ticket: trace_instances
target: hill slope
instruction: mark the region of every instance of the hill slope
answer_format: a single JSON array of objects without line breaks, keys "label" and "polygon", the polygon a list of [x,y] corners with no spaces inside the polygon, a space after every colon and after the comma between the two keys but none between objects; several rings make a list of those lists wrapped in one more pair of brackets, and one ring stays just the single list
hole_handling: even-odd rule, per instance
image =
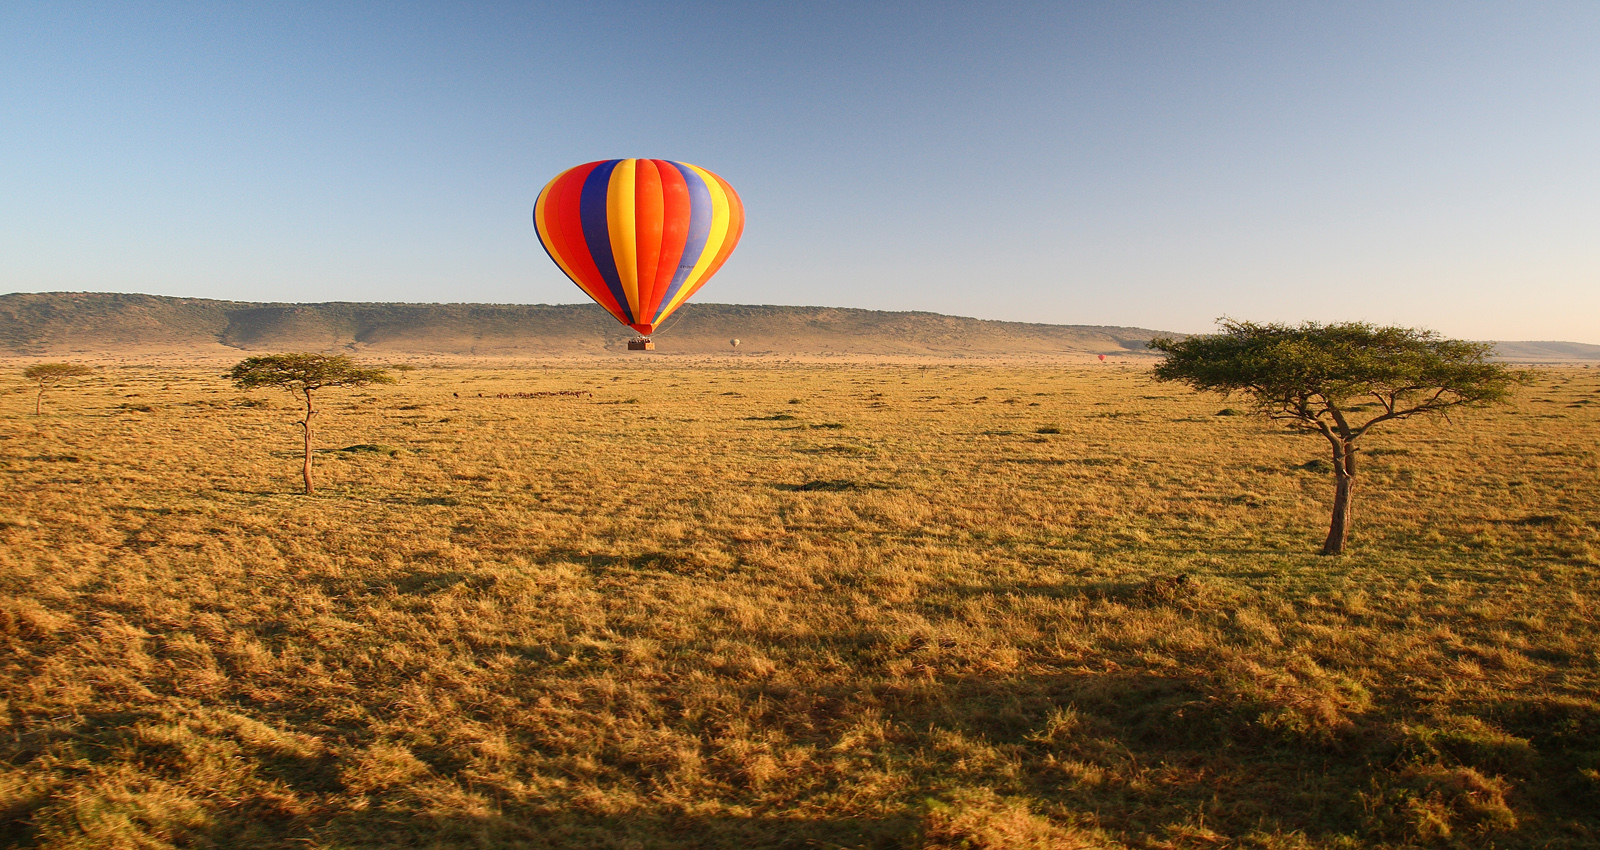
[{"label": "hill slope", "polygon": [[[467,355],[595,354],[623,350],[632,334],[594,305],[397,304],[372,303],[270,304],[128,294],[84,293],[25,293],[0,296],[0,353],[30,355],[127,351],[228,351],[304,350]],[[1161,332],[1138,328],[1051,325],[981,320],[929,313],[807,307],[688,304],[656,336],[663,352],[686,354],[727,352],[730,338],[739,338],[741,353],[794,355],[839,354],[978,356],[1069,354],[1145,354],[1144,343]]]}]

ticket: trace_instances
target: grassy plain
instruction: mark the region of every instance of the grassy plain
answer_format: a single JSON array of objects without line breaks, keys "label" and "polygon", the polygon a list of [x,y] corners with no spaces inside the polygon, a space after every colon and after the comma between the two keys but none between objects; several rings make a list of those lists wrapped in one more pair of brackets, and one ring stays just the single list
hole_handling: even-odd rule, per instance
[{"label": "grassy plain", "polygon": [[219,377],[225,366],[106,365],[80,387],[53,391],[37,417],[17,363],[0,380],[0,751],[0,845],[32,848],[693,847],[1158,848],[1597,847],[1600,831],[1600,369],[1551,370],[1511,406],[1371,435],[1349,555],[1317,557],[1332,490],[1320,440],[1222,410],[1228,402],[1153,383],[1133,366],[799,363],[731,358],[697,364],[653,358],[556,365],[426,364],[391,388],[324,394],[318,496],[297,496],[295,409],[287,393],[240,394]]}]

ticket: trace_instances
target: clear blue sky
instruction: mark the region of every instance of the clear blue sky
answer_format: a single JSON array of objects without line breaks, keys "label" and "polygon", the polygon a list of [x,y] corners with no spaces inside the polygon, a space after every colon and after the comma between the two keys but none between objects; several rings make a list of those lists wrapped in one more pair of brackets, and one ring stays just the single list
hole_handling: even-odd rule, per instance
[{"label": "clear blue sky", "polygon": [[749,219],[741,246],[696,300],[924,310],[1010,320],[1208,330],[1219,315],[1258,320],[1353,319],[1431,327],[1456,337],[1600,342],[1600,3],[586,3],[10,3],[0,4],[0,291],[123,291],[247,300],[573,303],[584,297],[541,252],[529,216],[538,189],[564,167],[617,156],[679,159],[715,170],[740,191]]}]

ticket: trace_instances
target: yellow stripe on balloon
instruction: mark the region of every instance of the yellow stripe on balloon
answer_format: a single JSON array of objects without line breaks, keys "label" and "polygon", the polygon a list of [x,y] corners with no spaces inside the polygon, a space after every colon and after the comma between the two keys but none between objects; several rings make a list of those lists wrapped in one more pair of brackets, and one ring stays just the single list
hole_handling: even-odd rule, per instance
[{"label": "yellow stripe on balloon", "polygon": [[635,317],[639,316],[640,308],[638,277],[636,221],[636,177],[637,159],[625,159],[618,162],[610,177],[607,199],[607,221],[614,259],[629,311]]},{"label": "yellow stripe on balloon", "polygon": [[730,218],[730,204],[719,180],[704,169],[687,163],[681,163],[695,172],[705,182],[712,201],[712,222],[705,245],[695,265],[672,300],[660,314],[659,320],[663,320],[698,289],[708,268],[714,261],[728,233]]}]

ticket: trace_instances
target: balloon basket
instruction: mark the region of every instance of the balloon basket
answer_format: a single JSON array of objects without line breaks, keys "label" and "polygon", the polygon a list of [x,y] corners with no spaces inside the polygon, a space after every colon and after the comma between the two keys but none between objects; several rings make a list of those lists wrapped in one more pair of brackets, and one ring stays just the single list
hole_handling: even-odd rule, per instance
[{"label": "balloon basket", "polygon": [[630,340],[628,343],[628,350],[633,351],[650,351],[655,350],[655,346],[653,342],[650,338],[641,336]]}]

